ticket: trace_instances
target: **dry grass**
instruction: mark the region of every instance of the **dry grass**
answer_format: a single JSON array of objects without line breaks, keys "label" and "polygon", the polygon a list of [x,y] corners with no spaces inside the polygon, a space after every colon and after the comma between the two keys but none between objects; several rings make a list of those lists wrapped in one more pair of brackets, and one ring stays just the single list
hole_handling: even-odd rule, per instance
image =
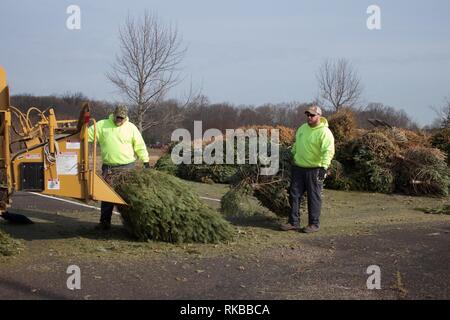
[{"label": "dry grass", "polygon": [[7,234],[1,230],[0,231],[0,256],[12,256],[20,253],[23,249],[23,244],[18,240],[12,238]]},{"label": "dry grass", "polygon": [[[166,259],[172,256],[180,258],[192,256],[205,257],[230,256],[236,255],[243,256],[253,255],[266,250],[284,245],[297,244],[306,237],[332,237],[336,236],[370,234],[383,228],[394,228],[401,225],[450,221],[450,215],[432,215],[417,211],[417,207],[436,207],[449,202],[449,198],[438,199],[356,192],[325,190],[321,222],[321,232],[309,236],[299,233],[279,232],[278,224],[286,222],[286,218],[279,218],[274,214],[257,204],[254,198],[255,214],[231,219],[236,236],[232,242],[215,244],[173,244],[153,241],[145,242],[136,242],[128,236],[118,216],[113,216],[113,229],[107,233],[100,233],[92,229],[98,221],[99,211],[87,212],[46,212],[42,210],[23,212],[37,222],[35,225],[17,228],[1,223],[2,228],[15,239],[23,239],[29,250],[14,259],[32,259],[43,254],[79,259],[86,257],[115,261],[119,255],[121,259],[129,260],[138,259]],[[219,184],[209,185],[192,182],[188,182],[191,188],[204,197],[218,199],[229,190],[228,186]],[[220,203],[214,200],[202,200],[217,211],[220,211]],[[302,211],[302,223],[308,220]]]}]

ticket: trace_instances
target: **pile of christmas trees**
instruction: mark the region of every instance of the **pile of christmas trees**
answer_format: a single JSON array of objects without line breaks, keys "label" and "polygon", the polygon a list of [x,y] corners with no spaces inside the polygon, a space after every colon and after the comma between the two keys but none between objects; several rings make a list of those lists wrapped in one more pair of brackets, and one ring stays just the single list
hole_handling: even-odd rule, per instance
[{"label": "pile of christmas trees", "polygon": [[336,154],[330,169],[330,176],[325,182],[326,187],[334,189],[367,191],[385,193],[400,193],[414,195],[447,196],[450,182],[445,152],[431,146],[429,135],[422,132],[418,132],[386,126],[375,128],[371,130],[365,130],[357,129],[351,111],[343,110],[329,118],[330,127],[336,139]]},{"label": "pile of christmas trees", "polygon": [[[335,137],[336,154],[331,164],[324,187],[333,189],[435,196],[447,196],[450,182],[447,164],[447,154],[450,143],[450,135],[447,131],[438,133],[431,137],[424,133],[386,126],[366,130],[357,128],[356,121],[351,110],[345,108],[329,117],[329,126]],[[183,178],[206,182],[225,182],[231,185],[230,191],[222,197],[222,211],[228,214],[248,214],[247,196],[253,195],[264,206],[280,216],[286,216],[289,211],[289,190],[292,159],[290,148],[294,140],[294,129],[265,126],[243,127],[243,129],[280,129],[279,159],[280,167],[277,174],[270,176],[261,175],[261,170],[264,166],[260,162],[253,164],[225,165],[183,165],[172,167],[170,171]],[[245,159],[250,159],[249,150],[246,150]],[[228,174],[219,174],[216,170],[222,170]],[[223,137],[224,148],[227,137]],[[226,175],[226,179],[218,178]],[[438,150],[435,146],[444,150]]]},{"label": "pile of christmas trees", "polygon": [[[208,183],[233,183],[242,166],[235,161],[232,165],[226,163],[227,139],[234,139],[236,138],[224,135],[214,143],[221,143],[223,152],[223,164],[208,164],[204,162],[198,164],[194,162],[194,158],[195,154],[194,145],[190,145],[190,156],[191,160],[189,164],[184,164],[176,165],[172,162],[171,155],[173,145],[168,149],[168,153],[162,156],[156,163],[155,168],[160,171],[166,172],[186,180]],[[295,133],[294,129],[289,128],[282,126],[249,126],[241,127],[237,129],[246,132],[253,129],[258,135],[260,129],[267,130],[268,138],[270,139],[272,130],[278,129],[280,145],[287,147],[293,144]],[[204,141],[202,144],[202,151],[203,151],[214,141]],[[236,160],[236,154],[237,143],[233,143],[233,152]],[[248,153],[245,158],[248,159]]]}]

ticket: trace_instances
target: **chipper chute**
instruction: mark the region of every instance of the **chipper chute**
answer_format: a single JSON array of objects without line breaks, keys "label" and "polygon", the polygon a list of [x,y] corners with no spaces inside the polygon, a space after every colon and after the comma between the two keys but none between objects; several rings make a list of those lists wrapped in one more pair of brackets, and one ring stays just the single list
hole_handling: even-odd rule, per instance
[{"label": "chipper chute", "polygon": [[[118,204],[127,204],[96,172],[96,143],[95,120],[90,119],[89,105],[85,103],[82,107],[79,120],[57,120],[54,109],[50,108],[42,111],[32,106],[26,113],[10,105],[9,92],[4,69],[0,66],[0,213],[6,220],[17,223],[31,223],[29,219],[22,215],[7,212],[11,204],[11,196],[16,191],[27,191],[38,192],[49,195],[74,198],[86,201],[92,200],[105,201]],[[91,122],[94,126],[94,140],[90,149],[88,141],[88,127]]]}]

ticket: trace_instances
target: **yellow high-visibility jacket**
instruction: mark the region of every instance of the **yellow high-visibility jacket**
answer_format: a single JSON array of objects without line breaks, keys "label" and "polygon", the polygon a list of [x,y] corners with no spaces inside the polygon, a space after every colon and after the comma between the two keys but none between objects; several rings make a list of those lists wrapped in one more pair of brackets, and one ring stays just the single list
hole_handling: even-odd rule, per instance
[{"label": "yellow high-visibility jacket", "polygon": [[299,128],[296,133],[295,142],[291,150],[293,155],[295,164],[300,167],[307,168],[315,168],[322,167],[326,169],[329,167],[335,152],[334,141],[334,137],[328,126],[328,122],[325,118],[321,118],[321,121],[319,125],[315,127],[311,127],[306,123]]},{"label": "yellow high-visibility jacket", "polygon": [[[149,160],[148,152],[144,141],[141,134],[135,125],[129,121],[128,116],[120,127],[114,123],[114,117],[112,113],[108,119],[100,120],[96,125],[96,130],[97,140],[100,145],[103,164],[110,165],[122,165],[134,162],[136,159],[135,155],[144,162],[148,162]],[[89,142],[93,142],[94,138],[94,127],[93,125],[88,128],[88,134]]]}]

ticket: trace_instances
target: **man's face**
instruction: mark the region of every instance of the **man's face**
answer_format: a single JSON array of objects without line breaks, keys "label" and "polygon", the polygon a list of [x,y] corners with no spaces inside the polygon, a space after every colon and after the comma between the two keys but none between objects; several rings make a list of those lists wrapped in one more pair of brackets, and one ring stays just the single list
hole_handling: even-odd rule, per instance
[{"label": "man's face", "polygon": [[115,116],[114,121],[117,126],[121,126],[124,123],[125,119],[124,117],[119,116]]},{"label": "man's face", "polygon": [[307,118],[307,121],[309,125],[313,127],[318,125],[320,122],[320,115],[307,112],[306,114]]}]

